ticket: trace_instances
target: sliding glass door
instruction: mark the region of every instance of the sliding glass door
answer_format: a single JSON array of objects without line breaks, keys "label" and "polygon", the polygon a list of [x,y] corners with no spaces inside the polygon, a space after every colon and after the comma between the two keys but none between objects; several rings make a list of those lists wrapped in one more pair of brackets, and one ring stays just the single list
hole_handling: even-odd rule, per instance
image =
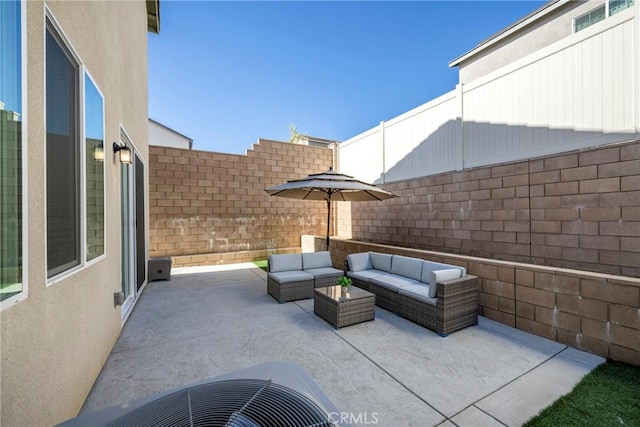
[{"label": "sliding glass door", "polygon": [[121,188],[121,215],[122,257],[121,261],[122,289],[124,296],[124,303],[122,309],[122,319],[126,319],[142,287],[145,283],[147,275],[146,260],[146,238],[144,192],[144,165],[125,133],[121,132],[121,145],[126,145],[131,148],[133,162],[129,164],[123,163],[120,170]]}]

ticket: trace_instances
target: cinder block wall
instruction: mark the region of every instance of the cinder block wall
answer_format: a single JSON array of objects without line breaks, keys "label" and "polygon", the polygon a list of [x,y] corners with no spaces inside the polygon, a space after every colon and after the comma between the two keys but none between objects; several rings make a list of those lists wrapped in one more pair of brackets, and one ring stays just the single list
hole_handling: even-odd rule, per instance
[{"label": "cinder block wall", "polygon": [[519,162],[479,168],[386,184],[385,188],[401,197],[389,201],[343,204],[339,206],[339,235],[359,240],[442,251],[473,256],[636,277],[640,276],[640,141],[636,141]]},{"label": "cinder block wall", "polygon": [[284,250],[299,250],[301,234],[322,235],[326,233],[326,203],[272,197],[264,192],[265,188],[303,177],[310,173],[324,172],[332,165],[333,151],[329,149],[265,140],[260,140],[244,156],[174,148],[150,146],[149,188],[150,224],[150,257],[172,256],[174,265],[196,265],[246,261],[263,258],[268,254]]},{"label": "cinder block wall", "polygon": [[371,251],[409,256],[461,266],[479,278],[480,303],[479,314],[507,325],[612,359],[640,365],[640,279],[582,271],[467,256],[406,248],[336,238],[331,240],[330,248],[333,265],[341,269],[348,254]]}]

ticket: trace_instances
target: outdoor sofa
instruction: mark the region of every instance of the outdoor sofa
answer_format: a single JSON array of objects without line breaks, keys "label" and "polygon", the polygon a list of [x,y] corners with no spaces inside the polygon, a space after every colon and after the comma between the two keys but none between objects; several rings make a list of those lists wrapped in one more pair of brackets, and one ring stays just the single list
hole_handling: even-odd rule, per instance
[{"label": "outdoor sofa", "polygon": [[443,337],[455,331],[477,323],[478,299],[478,282],[477,277],[466,274],[466,268],[403,256],[367,252],[348,255],[346,261],[347,275],[352,278],[353,284],[375,294],[375,301],[377,305],[434,331]]},{"label": "outdoor sofa", "polygon": [[314,288],[334,285],[338,277],[344,274],[342,270],[333,268],[329,251],[296,254],[285,254],[271,255],[268,260],[268,278],[267,283],[268,294],[281,303],[302,299],[313,298],[313,292]]}]

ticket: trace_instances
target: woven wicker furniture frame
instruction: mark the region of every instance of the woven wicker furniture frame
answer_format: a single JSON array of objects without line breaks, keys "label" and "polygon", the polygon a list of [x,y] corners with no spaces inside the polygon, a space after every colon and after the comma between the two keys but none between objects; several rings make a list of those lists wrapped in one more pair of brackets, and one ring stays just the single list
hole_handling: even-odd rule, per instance
[{"label": "woven wicker furniture frame", "polygon": [[337,279],[343,275],[345,274],[341,272],[340,274],[330,275],[332,276],[327,276],[319,278],[315,278],[314,285],[315,288],[317,288],[336,285]]},{"label": "woven wicker furniture frame", "polygon": [[313,298],[314,283],[314,279],[281,283],[280,283],[269,277],[267,282],[268,288],[268,294],[281,303],[303,299]]},{"label": "woven wicker furniture frame", "polygon": [[275,298],[278,302],[282,303],[290,301],[313,298],[314,294],[313,293],[314,288],[318,288],[335,285],[337,280],[341,275],[334,276],[329,276],[313,280],[296,281],[285,283],[280,283],[269,277],[267,282],[268,288],[268,294]]},{"label": "woven wicker furniture frame", "polygon": [[467,275],[461,278],[437,283],[437,298],[435,304],[395,292],[389,289],[353,278],[353,284],[376,295],[376,305],[388,310],[429,329],[442,336],[446,336],[455,331],[477,324],[479,296],[477,276]]},{"label": "woven wicker furniture frame", "polygon": [[397,294],[400,298],[399,308],[401,316],[430,329],[441,335],[447,335],[455,331],[477,324],[477,317],[479,294],[476,276],[467,275],[462,278],[437,283],[437,302],[434,304],[401,294]]},{"label": "woven wicker furniture frame", "polygon": [[328,287],[318,288],[314,290],[314,313],[328,322],[336,329],[346,326],[368,321],[374,320],[375,316],[375,295],[366,291],[358,290],[356,295],[354,295],[348,299],[340,298],[337,300],[330,295],[330,289],[335,287]]},{"label": "woven wicker furniture frame", "polygon": [[[342,270],[334,274],[330,274],[325,276],[312,279],[280,283],[269,276],[267,281],[268,289],[268,294],[275,298],[280,303],[304,299],[309,299],[314,297],[313,290],[316,288],[335,285],[337,280],[341,276],[345,274]],[[267,262],[267,271],[271,271],[271,266]]]}]

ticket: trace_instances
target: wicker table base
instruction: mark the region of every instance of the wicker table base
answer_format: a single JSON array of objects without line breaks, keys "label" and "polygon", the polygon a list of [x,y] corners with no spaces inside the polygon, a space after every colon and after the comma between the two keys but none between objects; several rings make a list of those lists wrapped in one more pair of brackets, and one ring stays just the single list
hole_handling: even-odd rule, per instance
[{"label": "wicker table base", "polygon": [[314,289],[314,313],[328,322],[337,329],[341,327],[367,321],[374,320],[375,316],[375,295],[362,289],[355,287],[351,287],[347,293],[343,293],[340,286],[328,286]]}]

